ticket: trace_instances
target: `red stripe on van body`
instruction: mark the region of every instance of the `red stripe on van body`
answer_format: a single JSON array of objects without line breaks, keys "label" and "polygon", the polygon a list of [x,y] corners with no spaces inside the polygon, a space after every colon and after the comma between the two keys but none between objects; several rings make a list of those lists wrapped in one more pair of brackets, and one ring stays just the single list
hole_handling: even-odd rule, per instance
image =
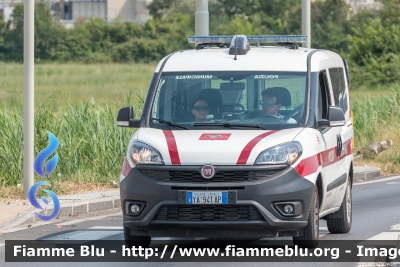
[{"label": "red stripe on van body", "polygon": [[177,147],[176,141],[172,131],[170,130],[163,130],[167,143],[168,148],[171,161],[172,164],[179,165],[181,164]]},{"label": "red stripe on van body", "polygon": [[319,166],[326,167],[332,164],[336,163],[347,156],[352,155],[352,148],[351,143],[352,139],[348,139],[342,144],[343,150],[341,151],[346,151],[346,153],[342,153],[338,158],[337,153],[337,147],[334,147],[321,152],[307,158],[301,160],[298,165],[294,168],[299,174],[300,176],[304,177],[311,174],[317,172]]},{"label": "red stripe on van body", "polygon": [[264,138],[268,136],[277,132],[278,132],[277,130],[273,130],[259,135],[254,138],[245,146],[240,155],[238,159],[236,164],[246,164],[250,154],[252,150],[257,144],[260,141]]},{"label": "red stripe on van body", "polygon": [[300,176],[304,177],[311,174],[316,172],[321,164],[321,153],[319,153],[317,154],[312,156],[301,160],[297,166],[296,165],[295,169],[299,174]]},{"label": "red stripe on van body", "polygon": [[127,158],[125,157],[122,167],[121,174],[126,177],[127,177],[130,171],[131,171],[131,167],[129,163]]}]

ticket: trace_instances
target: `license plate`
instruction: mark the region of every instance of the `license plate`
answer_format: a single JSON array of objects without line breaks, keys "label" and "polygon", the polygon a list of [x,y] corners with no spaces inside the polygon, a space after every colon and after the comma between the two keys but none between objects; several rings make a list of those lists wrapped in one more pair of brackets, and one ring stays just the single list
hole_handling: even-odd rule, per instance
[{"label": "license plate", "polygon": [[186,204],[228,204],[228,192],[224,191],[223,192],[219,191],[210,191],[202,192],[198,191],[194,192],[193,191],[189,191],[187,192],[186,193]]}]

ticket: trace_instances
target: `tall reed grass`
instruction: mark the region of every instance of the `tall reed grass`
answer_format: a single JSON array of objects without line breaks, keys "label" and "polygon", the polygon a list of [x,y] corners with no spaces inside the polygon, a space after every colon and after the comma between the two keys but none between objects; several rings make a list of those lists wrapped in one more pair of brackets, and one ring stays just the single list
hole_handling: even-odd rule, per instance
[{"label": "tall reed grass", "polygon": [[[59,161],[55,171],[50,175],[49,180],[58,179],[64,181],[70,180],[76,182],[93,182],[105,184],[118,179],[126,149],[131,136],[135,130],[131,128],[123,128],[115,126],[119,106],[99,105],[92,98],[86,102],[74,102],[69,104],[60,112],[42,104],[35,114],[35,156],[48,145],[48,131],[52,132],[58,139],[60,144],[57,150]],[[0,187],[15,186],[22,183],[23,177],[23,118],[21,112],[13,112],[0,110],[0,125],[2,132],[0,139]],[[124,100],[125,106],[135,103],[135,107],[143,107],[143,96],[138,95],[132,100],[133,93],[129,93]],[[140,111],[139,108],[135,108],[136,118]]]},{"label": "tall reed grass", "polygon": [[385,91],[379,94],[379,91],[374,93],[362,92],[351,98],[351,107],[354,114],[354,125],[355,145],[357,149],[360,149],[367,145],[373,141],[383,141],[380,139],[392,139],[397,142],[400,141],[400,86],[394,84],[389,91]]},{"label": "tall reed grass", "polygon": [[[122,128],[114,126],[120,106],[101,105],[95,102],[93,96],[89,101],[68,103],[61,111],[42,104],[35,113],[35,156],[48,145],[47,131],[52,132],[59,139],[60,144],[57,150],[59,157],[59,162],[55,170],[49,179],[63,181],[107,184],[114,180],[118,180],[120,171],[129,140],[135,130],[130,128]],[[365,146],[373,140],[378,141],[389,138],[395,140],[395,150],[400,140],[400,87],[394,87],[391,94],[387,94],[379,97],[369,97],[368,95],[353,97],[351,104],[354,116],[355,140],[356,150]],[[23,121],[22,112],[0,109],[0,127],[2,134],[0,138],[0,187],[15,186],[22,183],[23,177]],[[140,113],[140,109],[143,105],[144,99],[143,95],[130,92],[127,96],[121,96],[125,107],[134,103],[136,118]],[[381,160],[395,164],[400,164],[400,154],[396,150],[388,153]]]}]

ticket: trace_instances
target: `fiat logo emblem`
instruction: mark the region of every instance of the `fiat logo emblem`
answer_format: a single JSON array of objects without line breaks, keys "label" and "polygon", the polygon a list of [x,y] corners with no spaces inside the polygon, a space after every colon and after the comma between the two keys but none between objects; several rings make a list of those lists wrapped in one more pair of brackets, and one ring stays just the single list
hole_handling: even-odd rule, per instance
[{"label": "fiat logo emblem", "polygon": [[211,165],[204,165],[201,170],[201,174],[203,178],[207,179],[211,179],[215,174],[215,168]]}]

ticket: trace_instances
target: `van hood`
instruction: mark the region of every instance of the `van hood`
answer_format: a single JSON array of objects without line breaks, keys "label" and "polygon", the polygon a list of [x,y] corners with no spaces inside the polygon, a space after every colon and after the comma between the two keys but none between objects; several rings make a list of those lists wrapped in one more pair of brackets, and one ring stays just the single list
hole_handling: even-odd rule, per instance
[{"label": "van hood", "polygon": [[276,145],[292,141],[304,128],[295,128],[280,130],[179,130],[165,130],[150,128],[141,128],[135,133],[136,140],[151,146],[160,152],[164,161],[165,165],[203,165],[207,164],[218,165],[253,165],[259,154],[266,149]]}]

